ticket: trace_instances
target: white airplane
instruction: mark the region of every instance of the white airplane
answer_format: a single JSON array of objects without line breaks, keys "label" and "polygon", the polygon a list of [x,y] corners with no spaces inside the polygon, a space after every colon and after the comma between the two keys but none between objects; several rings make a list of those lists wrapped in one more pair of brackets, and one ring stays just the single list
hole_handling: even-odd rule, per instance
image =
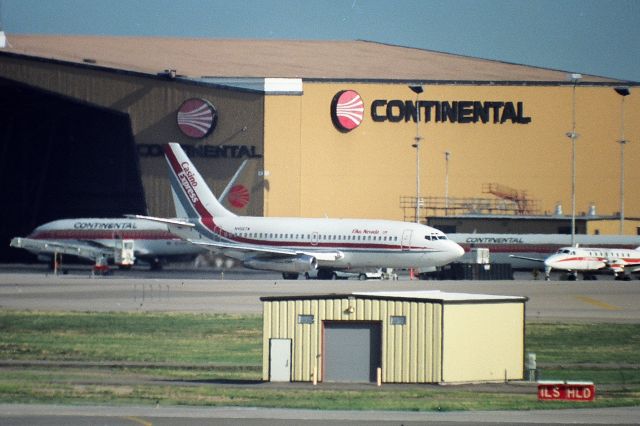
[{"label": "white airplane", "polygon": [[[489,248],[491,263],[510,263],[513,269],[522,270],[539,269],[545,258],[563,248],[571,245],[571,234],[508,234],[486,233],[449,233],[448,237],[459,244],[465,249],[466,253],[460,261],[465,262],[474,262],[473,248]],[[640,236],[635,235],[596,235],[576,234],[574,242],[583,248],[592,247],[604,248],[608,250],[617,249],[634,249],[640,245]]]},{"label": "white airplane", "polygon": [[608,271],[612,272],[617,280],[630,280],[629,275],[625,273],[625,268],[631,268],[631,273],[640,270],[640,247],[635,249],[583,247],[563,247],[554,254],[544,259],[546,280],[549,280],[549,275],[552,269],[568,271],[568,280],[576,280],[578,272],[582,272],[585,279],[596,279],[594,272],[599,271]]},{"label": "white airplane", "polygon": [[43,261],[53,261],[56,268],[59,255],[69,255],[93,261],[99,267],[111,262],[121,267],[131,267],[137,259],[150,264],[152,269],[158,269],[167,261],[192,258],[202,251],[169,232],[167,226],[139,219],[121,218],[77,218],[57,220],[38,226],[26,237],[12,238],[10,246],[25,249],[35,254]]},{"label": "white airplane", "polygon": [[170,179],[175,199],[189,217],[188,221],[140,216],[133,216],[167,224],[170,232],[196,245],[238,260],[247,268],[282,272],[285,279],[297,279],[299,274],[317,270],[319,279],[330,279],[335,271],[348,270],[363,271],[382,267],[397,268],[426,268],[444,265],[462,256],[465,250],[439,230],[421,224],[386,220],[305,218],[279,218],[238,216],[226,209],[215,197],[178,143],[170,143],[164,148],[170,171]]},{"label": "white airplane", "polygon": [[[170,233],[166,224],[131,218],[75,218],[57,220],[38,226],[26,237],[16,237],[11,240],[12,247],[25,249],[37,255],[39,260],[52,263],[53,269],[57,268],[61,255],[70,255],[95,262],[95,267],[105,270],[107,263],[112,263],[120,267],[130,267],[138,260],[149,264],[152,270],[157,270],[170,261],[190,260],[207,250],[193,245]],[[244,160],[222,193],[220,199],[224,201],[248,163]],[[186,217],[179,204],[175,203],[177,217]]]}]

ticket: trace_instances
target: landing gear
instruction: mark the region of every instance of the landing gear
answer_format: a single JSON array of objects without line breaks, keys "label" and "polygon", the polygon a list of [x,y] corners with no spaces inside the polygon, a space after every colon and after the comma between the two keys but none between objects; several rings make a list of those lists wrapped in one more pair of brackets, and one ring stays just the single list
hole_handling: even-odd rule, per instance
[{"label": "landing gear", "polygon": [[332,280],[337,278],[337,276],[334,271],[327,269],[319,269],[317,273],[317,278],[321,280]]},{"label": "landing gear", "polygon": [[624,281],[630,281],[631,279],[630,275],[622,273],[615,275],[615,280]]},{"label": "landing gear", "polygon": [[162,260],[158,258],[154,258],[150,263],[150,270],[154,271],[158,271],[162,270],[163,266]]},{"label": "landing gear", "polygon": [[283,272],[282,275],[284,280],[297,280],[299,276],[299,274],[297,273],[291,273]]},{"label": "landing gear", "polygon": [[567,275],[567,280],[570,281],[576,281],[577,279],[577,273],[573,272],[569,272]]}]

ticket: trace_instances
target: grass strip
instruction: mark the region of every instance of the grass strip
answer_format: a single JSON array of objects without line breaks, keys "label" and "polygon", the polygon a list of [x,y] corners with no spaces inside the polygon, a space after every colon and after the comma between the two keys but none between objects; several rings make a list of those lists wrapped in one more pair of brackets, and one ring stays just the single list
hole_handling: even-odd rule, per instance
[{"label": "grass strip", "polygon": [[[262,320],[261,316],[169,313],[75,313],[0,311],[0,362],[0,401],[95,404],[145,404],[270,407],[324,409],[439,410],[500,410],[585,407],[584,403],[554,403],[537,401],[534,386],[515,391],[508,385],[496,385],[480,393],[463,387],[415,386],[386,385],[357,391],[299,384],[276,387],[260,383],[262,355]],[[640,350],[640,324],[549,324],[529,323],[526,328],[526,352],[536,352],[538,363],[553,366],[540,371],[541,378],[568,380],[593,380],[598,387],[596,401],[587,407],[603,407],[640,405],[640,371],[636,357]],[[9,360],[61,362],[53,368],[35,362],[12,366]],[[152,363],[154,368],[145,368],[137,363]]]}]

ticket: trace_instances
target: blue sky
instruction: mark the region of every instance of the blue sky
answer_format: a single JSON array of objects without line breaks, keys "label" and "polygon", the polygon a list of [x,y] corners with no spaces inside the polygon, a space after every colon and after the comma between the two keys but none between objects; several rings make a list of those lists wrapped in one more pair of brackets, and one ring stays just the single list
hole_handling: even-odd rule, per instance
[{"label": "blue sky", "polygon": [[484,58],[636,81],[640,81],[640,0],[406,0],[402,1],[380,0],[107,0],[0,0],[1,26],[10,38],[12,33],[123,35],[220,38],[368,40]]}]

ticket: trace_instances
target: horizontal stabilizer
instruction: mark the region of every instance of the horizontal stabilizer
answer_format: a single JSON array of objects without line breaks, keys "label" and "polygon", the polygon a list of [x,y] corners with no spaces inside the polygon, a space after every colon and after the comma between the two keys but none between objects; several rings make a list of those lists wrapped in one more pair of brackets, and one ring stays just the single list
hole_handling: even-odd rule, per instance
[{"label": "horizontal stabilizer", "polygon": [[138,215],[124,215],[125,217],[135,219],[141,219],[164,224],[177,226],[181,226],[191,228],[195,227],[195,224],[178,219],[169,219],[150,216]]}]

